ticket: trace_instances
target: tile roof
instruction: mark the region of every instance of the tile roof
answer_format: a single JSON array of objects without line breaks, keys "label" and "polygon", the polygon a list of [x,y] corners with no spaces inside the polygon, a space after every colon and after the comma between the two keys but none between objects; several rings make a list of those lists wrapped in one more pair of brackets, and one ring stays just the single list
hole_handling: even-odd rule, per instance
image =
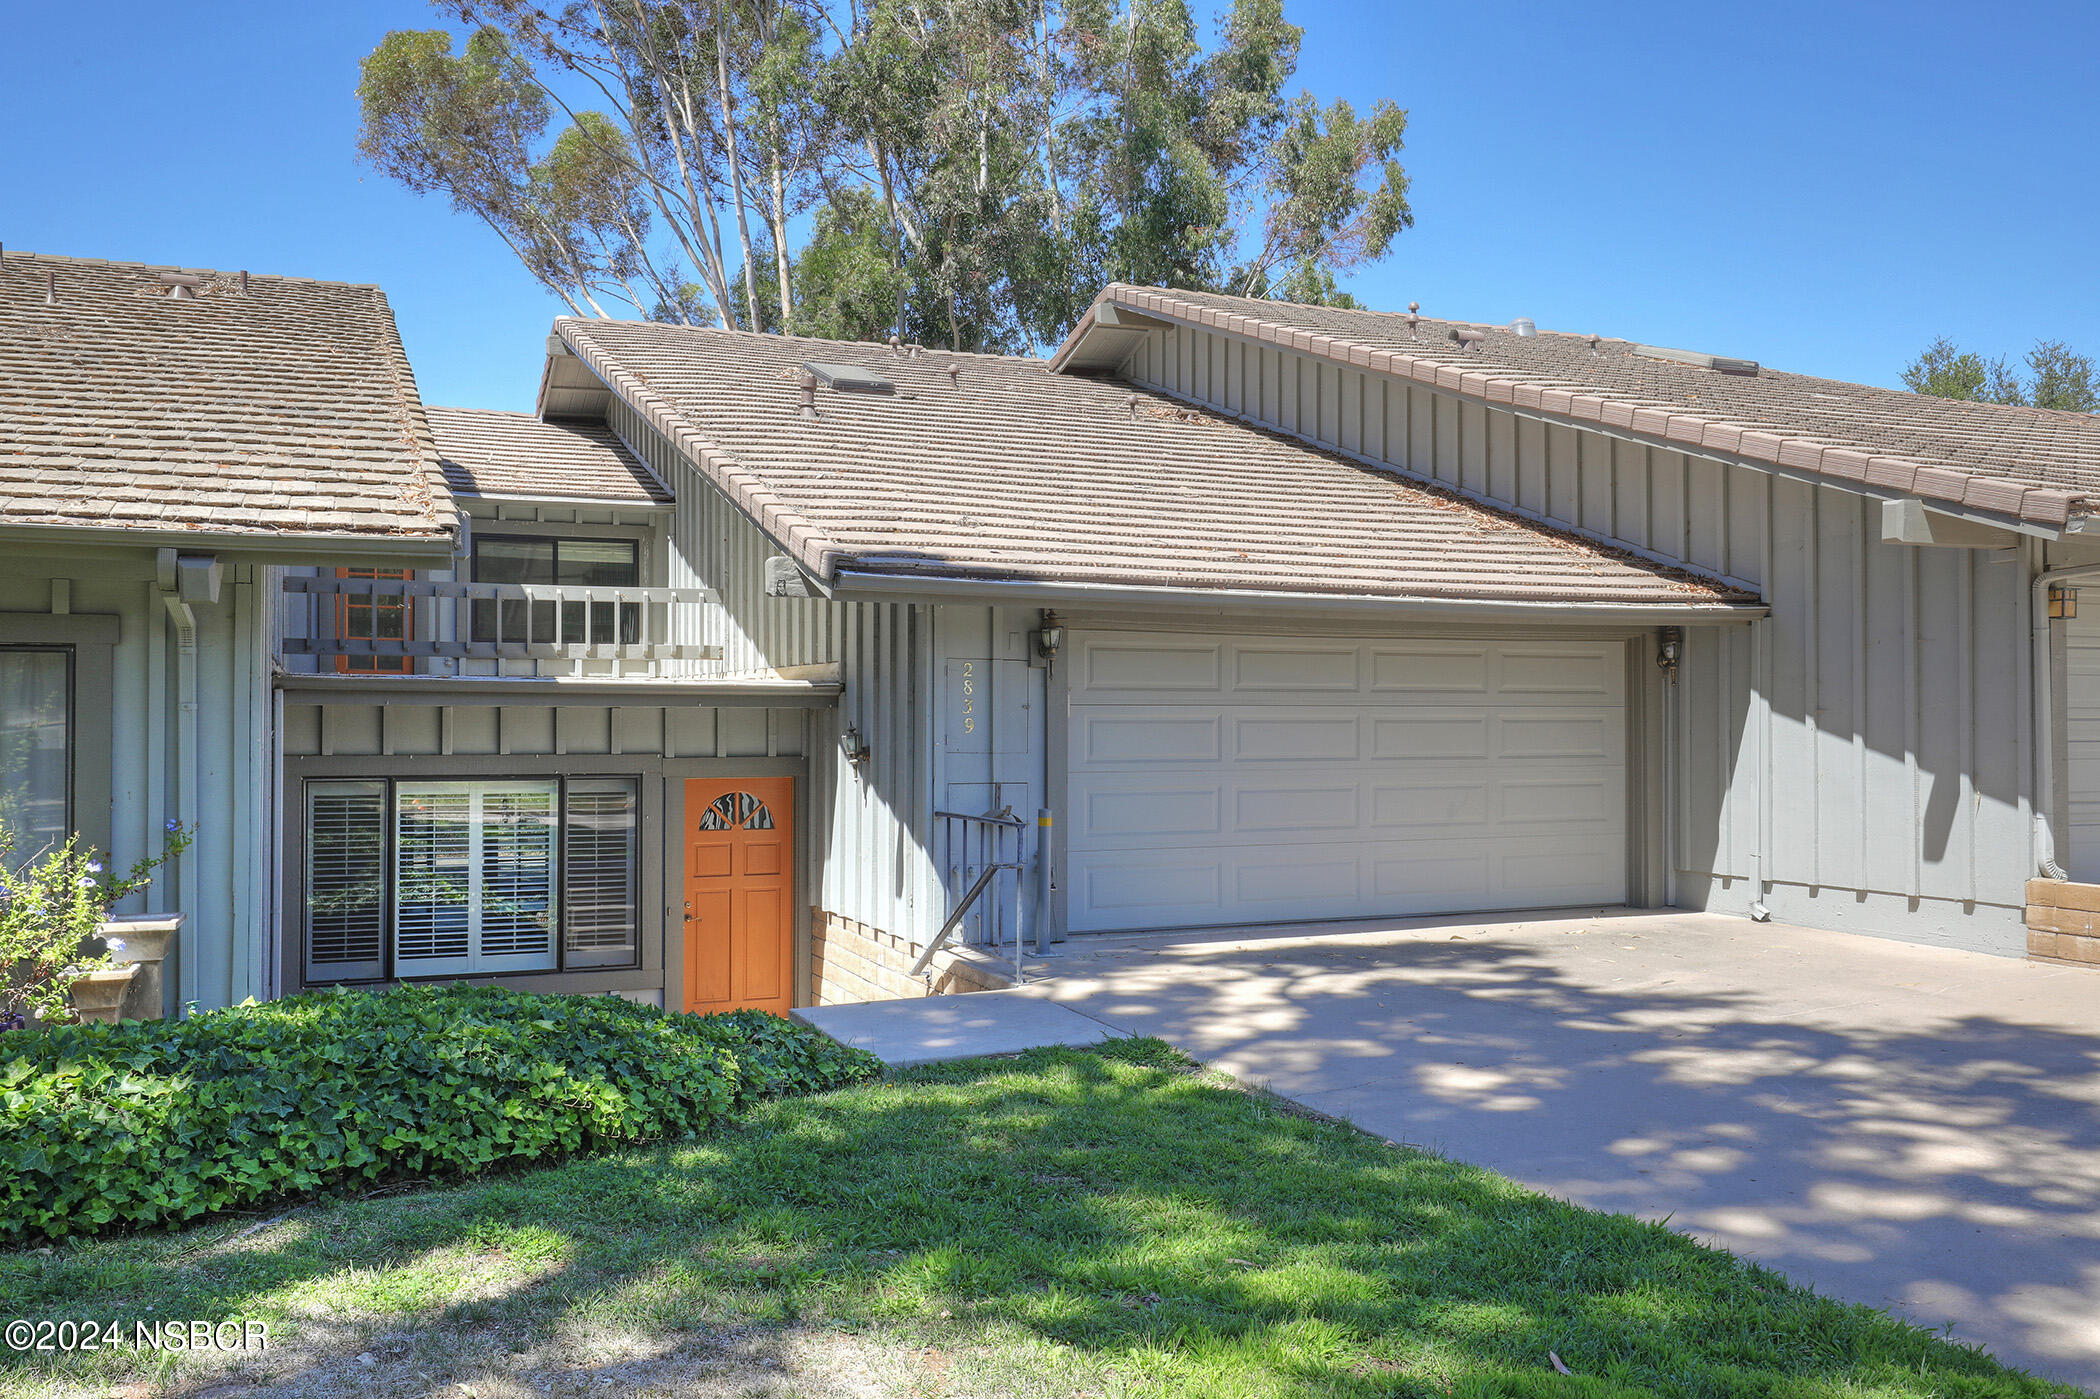
[{"label": "tile roof", "polygon": [[424,410],[442,459],[446,482],[455,496],[581,499],[651,505],[669,504],[673,496],[653,474],[632,456],[603,422],[545,422],[528,413],[431,406]]},{"label": "tile roof", "polygon": [[[1051,374],[1039,360],[930,352],[909,356],[886,347],[633,322],[562,318],[554,330],[586,365],[657,427],[817,577],[832,578],[839,568],[904,575],[1428,599],[1726,609],[1744,600],[1725,588],[1512,516],[1505,516],[1249,425],[1207,416],[1171,399],[1095,380]],[[818,418],[800,416],[800,365],[812,360],[863,366],[895,382],[894,397],[818,390]]]},{"label": "tile roof", "polygon": [[[2056,526],[2100,498],[2100,416],[1952,400],[1762,369],[1743,377],[1640,356],[1632,342],[1550,332],[1524,338],[1505,328],[1423,318],[1413,327],[1407,314],[1330,308],[1111,284],[1095,302],[1247,336],[1488,401],[1764,462]],[[1095,321],[1090,310],[1050,363],[1062,366]],[[1466,349],[1449,338],[1455,328],[1485,332],[1477,348]]]},{"label": "tile roof", "polygon": [[[455,521],[413,379],[386,297],[374,286],[152,266],[7,252],[0,259],[0,525],[81,526],[274,538],[445,539]],[[163,272],[202,278],[194,298],[170,299]]]}]

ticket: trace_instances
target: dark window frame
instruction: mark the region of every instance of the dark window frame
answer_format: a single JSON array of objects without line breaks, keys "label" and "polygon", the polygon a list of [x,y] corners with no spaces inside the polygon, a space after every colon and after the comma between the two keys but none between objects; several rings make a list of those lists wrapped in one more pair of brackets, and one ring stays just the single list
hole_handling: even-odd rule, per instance
[{"label": "dark window frame", "polygon": [[66,739],[65,748],[64,812],[62,825],[63,839],[78,835],[78,806],[77,795],[80,737],[78,717],[79,699],[79,666],[78,647],[70,643],[0,643],[0,653],[61,654],[65,660],[65,691],[64,718]]},{"label": "dark window frame", "polygon": [[[548,546],[553,579],[548,586],[558,586],[562,568],[561,556],[563,544],[624,545],[630,553],[635,582],[608,586],[646,587],[643,577],[643,547],[640,539],[552,533],[545,534],[475,533],[471,539],[467,562],[471,582],[495,581],[482,578],[481,550],[484,543]],[[500,627],[507,642],[524,640],[522,636],[511,636],[509,626],[501,626],[497,618],[510,614],[508,609],[530,607],[530,603],[476,601],[470,620],[471,633],[476,641],[493,642]],[[623,644],[634,644],[640,640],[641,609],[635,605],[595,604],[617,610],[617,639]],[[543,637],[537,624],[532,626],[535,644],[552,642],[552,628]],[[582,608],[585,604],[540,604],[544,607],[571,606]]]},{"label": "dark window frame", "polygon": [[[304,986],[401,984],[632,971],[643,967],[646,898],[642,883],[644,864],[642,841],[648,784],[633,772],[584,772],[457,776],[422,774],[407,778],[392,776],[318,776],[302,778],[302,867],[299,882],[301,904],[299,926],[301,979]],[[555,895],[560,913],[555,933],[555,964],[551,967],[495,972],[454,971],[410,976],[399,975],[396,965],[395,911],[398,882],[397,819],[398,786],[402,783],[555,782],[557,791],[554,855],[556,867]],[[311,910],[307,903],[312,861],[311,789],[315,786],[348,782],[376,782],[383,787],[381,925],[380,974],[375,977],[317,977],[311,947]],[[634,833],[631,854],[634,877],[634,937],[632,957],[624,962],[569,966],[569,863],[566,852],[570,780],[626,782],[634,794]]]}]

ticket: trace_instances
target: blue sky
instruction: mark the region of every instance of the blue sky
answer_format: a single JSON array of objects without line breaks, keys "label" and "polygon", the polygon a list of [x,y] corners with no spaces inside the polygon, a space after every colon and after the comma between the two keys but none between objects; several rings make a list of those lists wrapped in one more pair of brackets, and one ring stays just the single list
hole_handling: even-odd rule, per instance
[{"label": "blue sky", "polygon": [[[1322,97],[1394,98],[1411,110],[1408,158],[1418,225],[1353,288],[1373,306],[1495,322],[1526,314],[1543,327],[1611,334],[1747,357],[1801,371],[1892,385],[1903,363],[1936,333],[2015,359],[2038,336],[2100,352],[2100,184],[2090,174],[2100,133],[2100,7],[2092,4],[1682,4],[1392,3],[1388,0],[1291,0],[1288,13],[1307,30],[1299,80]],[[355,63],[389,29],[438,23],[421,2],[10,6],[8,75],[0,90],[0,239],[10,248],[380,282],[389,292],[428,402],[529,408],[548,321],[559,311],[482,228],[359,168],[353,156]]]}]

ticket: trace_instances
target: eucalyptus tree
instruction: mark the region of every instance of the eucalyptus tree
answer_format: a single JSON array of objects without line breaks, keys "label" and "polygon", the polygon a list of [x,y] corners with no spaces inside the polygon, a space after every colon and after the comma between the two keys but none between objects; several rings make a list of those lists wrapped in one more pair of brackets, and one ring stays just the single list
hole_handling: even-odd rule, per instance
[{"label": "eucalyptus tree", "polygon": [[1183,0],[564,0],[444,0],[440,8],[471,31],[458,57],[446,32],[395,31],[364,61],[362,153],[381,170],[486,221],[542,283],[588,314],[617,304],[653,317],[858,338],[892,335],[961,348],[1015,351],[1055,342],[1105,280],[1341,301],[1337,277],[1385,254],[1412,219],[1400,157],[1407,115],[1388,100],[1367,110],[1289,92],[1302,36],[1276,0],[1238,0],[1206,31]]}]

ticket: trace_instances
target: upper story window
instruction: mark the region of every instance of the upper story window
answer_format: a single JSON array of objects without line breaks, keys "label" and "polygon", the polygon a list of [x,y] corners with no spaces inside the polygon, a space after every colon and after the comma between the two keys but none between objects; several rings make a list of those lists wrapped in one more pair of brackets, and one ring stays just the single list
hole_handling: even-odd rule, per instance
[{"label": "upper story window", "polygon": [[[413,599],[401,594],[373,593],[369,595],[344,594],[337,597],[337,636],[379,642],[406,642],[414,636],[415,607]],[[339,655],[334,660],[339,673],[413,674],[415,661],[405,653],[398,655],[381,654]],[[339,567],[335,576],[344,579],[412,580],[413,571]]]},{"label": "upper story window", "polygon": [[[640,544],[634,540],[479,536],[474,538],[471,563],[474,582],[572,586],[635,587],[640,585]],[[611,602],[533,603],[481,600],[474,605],[474,640],[521,642],[529,638],[536,644],[552,643],[555,636],[558,605],[561,636],[566,643],[633,644],[640,639],[641,608]]]},{"label": "upper story window", "polygon": [[65,839],[72,829],[71,796],[72,760],[72,653],[70,648],[0,647],[0,828],[14,843],[5,856],[10,868],[18,868]]}]

